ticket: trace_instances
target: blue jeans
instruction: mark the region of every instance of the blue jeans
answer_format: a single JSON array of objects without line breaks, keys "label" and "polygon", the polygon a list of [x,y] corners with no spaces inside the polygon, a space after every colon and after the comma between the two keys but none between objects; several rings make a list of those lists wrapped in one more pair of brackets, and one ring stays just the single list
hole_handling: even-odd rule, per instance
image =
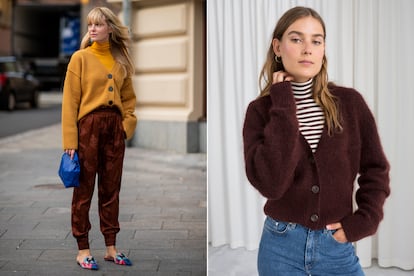
[{"label": "blue jeans", "polygon": [[275,220],[267,216],[264,226],[258,254],[258,271],[260,276],[274,276],[278,275],[299,276],[307,275],[318,276],[330,276],[334,275],[349,276],[364,276],[359,260],[355,253],[352,243],[339,243],[332,236],[335,231],[323,229],[321,230],[313,230],[294,223],[288,223]]}]

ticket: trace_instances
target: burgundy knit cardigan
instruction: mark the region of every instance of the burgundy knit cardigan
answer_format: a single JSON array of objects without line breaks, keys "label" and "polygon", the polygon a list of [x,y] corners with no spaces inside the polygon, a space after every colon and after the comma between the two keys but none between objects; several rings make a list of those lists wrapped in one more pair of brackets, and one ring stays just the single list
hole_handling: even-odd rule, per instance
[{"label": "burgundy knit cardigan", "polygon": [[[282,82],[273,85],[268,96],[261,97],[251,102],[247,110],[243,130],[245,165],[247,177],[251,183],[267,200],[264,209],[266,215],[281,221],[297,223],[314,230],[323,228],[330,223],[341,222],[348,241],[353,242],[375,233],[383,216],[383,204],[390,192],[389,183],[389,164],[383,151],[373,115],[360,94],[356,90],[332,85],[329,90],[335,97],[338,104],[343,131],[328,135],[326,123],[316,151],[312,153],[310,146],[300,132],[296,112],[296,106],[290,82]],[[356,195],[357,208],[353,210],[354,179],[358,180]]]}]

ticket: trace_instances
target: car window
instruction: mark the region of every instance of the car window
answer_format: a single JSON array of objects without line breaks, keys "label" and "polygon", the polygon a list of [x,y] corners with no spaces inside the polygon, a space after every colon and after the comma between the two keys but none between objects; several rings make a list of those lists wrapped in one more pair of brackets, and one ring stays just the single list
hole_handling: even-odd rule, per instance
[{"label": "car window", "polygon": [[30,64],[26,62],[22,61],[18,61],[16,65],[17,66],[17,70],[20,72],[24,72],[28,73],[31,72]]},{"label": "car window", "polygon": [[11,62],[4,62],[6,63],[1,63],[0,66],[0,70],[3,72],[15,72],[17,71],[16,64]]}]

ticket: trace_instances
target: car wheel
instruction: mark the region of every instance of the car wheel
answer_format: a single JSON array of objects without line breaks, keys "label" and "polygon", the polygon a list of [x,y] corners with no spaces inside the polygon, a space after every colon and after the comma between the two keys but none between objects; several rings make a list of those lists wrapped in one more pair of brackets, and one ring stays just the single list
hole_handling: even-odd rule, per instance
[{"label": "car wheel", "polygon": [[10,92],[8,95],[7,104],[7,108],[9,111],[13,111],[15,109],[16,105],[16,99],[14,93]]},{"label": "car wheel", "polygon": [[37,108],[39,105],[39,93],[36,89],[36,91],[34,91],[32,98],[32,100],[30,102],[32,108]]}]

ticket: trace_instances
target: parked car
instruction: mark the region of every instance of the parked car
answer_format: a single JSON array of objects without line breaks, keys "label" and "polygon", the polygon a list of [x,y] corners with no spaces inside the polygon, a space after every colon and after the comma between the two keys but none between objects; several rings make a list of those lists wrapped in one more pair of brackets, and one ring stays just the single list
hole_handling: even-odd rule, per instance
[{"label": "parked car", "polygon": [[39,90],[38,92],[39,82],[33,76],[29,70],[29,67],[17,60],[16,57],[11,56],[7,57],[0,57],[0,108],[9,110],[11,111],[15,109],[16,103],[23,102],[29,102],[33,108],[37,108],[39,101]]}]

